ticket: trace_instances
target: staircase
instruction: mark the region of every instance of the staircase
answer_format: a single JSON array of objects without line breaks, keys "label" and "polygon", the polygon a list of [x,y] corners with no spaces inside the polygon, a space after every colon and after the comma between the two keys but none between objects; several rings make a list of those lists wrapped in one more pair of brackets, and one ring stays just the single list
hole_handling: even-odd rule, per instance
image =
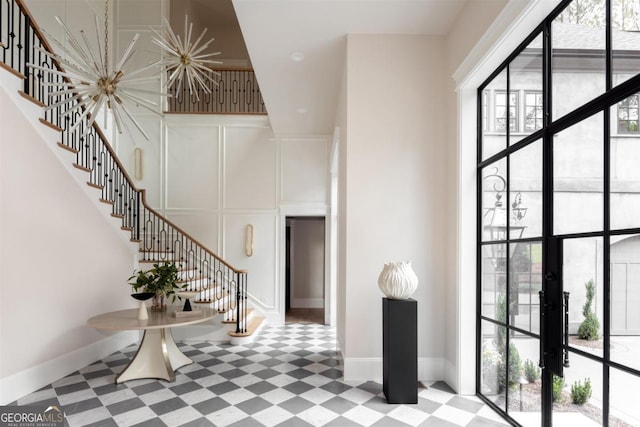
[{"label": "staircase", "polygon": [[[130,240],[139,246],[139,263],[141,270],[156,263],[173,262],[178,266],[182,282],[188,290],[200,291],[193,303],[210,305],[221,313],[222,323],[232,325],[228,335],[232,344],[241,344],[251,341],[264,322],[264,317],[253,316],[253,310],[248,307],[247,288],[247,271],[238,269],[219,257],[180,228],[149,207],[145,199],[145,191],[137,189],[101,130],[95,122],[89,127],[89,118],[79,113],[69,116],[61,115],[77,103],[70,94],[64,99],[57,98],[55,108],[47,109],[39,120],[41,124],[59,133],[58,146],[73,157],[72,163],[75,168],[86,173],[86,184],[96,191],[97,198],[109,207],[113,218],[120,222],[122,231],[128,233]],[[43,51],[52,51],[22,0],[12,0],[0,6],[0,34],[9,34],[8,40],[0,40],[0,67],[22,80],[23,89],[18,92],[24,99],[44,109],[50,102],[49,92],[57,89],[52,84],[63,80],[59,74],[47,72],[43,69],[61,69],[60,65]],[[28,64],[38,64],[38,69],[31,68]]]}]

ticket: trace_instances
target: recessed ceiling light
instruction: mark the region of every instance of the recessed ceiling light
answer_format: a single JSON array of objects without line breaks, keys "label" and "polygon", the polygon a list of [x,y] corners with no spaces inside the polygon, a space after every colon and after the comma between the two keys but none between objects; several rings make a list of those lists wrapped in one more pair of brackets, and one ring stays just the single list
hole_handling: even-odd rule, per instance
[{"label": "recessed ceiling light", "polygon": [[304,114],[307,113],[307,109],[304,107],[300,107],[296,109],[296,112],[300,114]]},{"label": "recessed ceiling light", "polygon": [[295,52],[293,52],[290,57],[293,62],[299,62],[303,61],[305,57],[304,53],[297,51]]}]

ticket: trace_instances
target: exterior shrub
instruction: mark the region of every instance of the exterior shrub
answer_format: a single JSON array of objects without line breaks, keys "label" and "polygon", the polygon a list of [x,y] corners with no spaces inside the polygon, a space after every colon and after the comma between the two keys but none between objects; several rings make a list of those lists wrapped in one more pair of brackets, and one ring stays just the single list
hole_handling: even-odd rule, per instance
[{"label": "exterior shrub", "polygon": [[594,341],[599,339],[599,321],[594,313],[590,313],[581,324],[578,330],[578,334],[579,338],[586,340]]},{"label": "exterior shrub", "polygon": [[524,375],[528,382],[534,382],[541,378],[541,370],[535,363],[528,359],[524,362]]},{"label": "exterior shrub", "polygon": [[562,393],[563,387],[564,389],[565,382],[563,378],[554,375],[553,378],[553,384],[552,389],[553,399],[552,397],[553,402],[559,402],[561,399]]},{"label": "exterior shrub", "polygon": [[584,405],[590,398],[592,393],[590,379],[586,378],[583,383],[580,381],[575,382],[571,387],[571,398],[573,403],[579,405]]},{"label": "exterior shrub", "polygon": [[592,309],[592,305],[595,294],[595,286],[592,279],[584,284],[585,286],[587,294],[586,299],[582,312],[585,319],[578,328],[578,337],[585,340],[599,340],[599,321]]}]

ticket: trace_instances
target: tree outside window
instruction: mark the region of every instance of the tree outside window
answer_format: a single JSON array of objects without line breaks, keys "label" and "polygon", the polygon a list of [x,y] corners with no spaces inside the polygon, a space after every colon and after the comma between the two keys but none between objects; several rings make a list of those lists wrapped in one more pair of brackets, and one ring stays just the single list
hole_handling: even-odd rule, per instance
[{"label": "tree outside window", "polygon": [[618,116],[618,133],[640,133],[640,126],[639,95],[637,94],[629,97],[617,104]]},{"label": "tree outside window", "polygon": [[507,109],[508,111],[508,121],[509,131],[513,133],[518,131],[518,92],[509,92],[508,103],[507,102],[507,92],[495,92],[495,112],[496,132],[506,132],[507,122]]}]

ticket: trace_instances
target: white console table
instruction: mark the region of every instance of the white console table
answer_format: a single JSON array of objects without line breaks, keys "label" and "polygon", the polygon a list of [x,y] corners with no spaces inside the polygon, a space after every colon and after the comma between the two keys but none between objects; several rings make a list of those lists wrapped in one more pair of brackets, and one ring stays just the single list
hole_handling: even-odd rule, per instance
[{"label": "white console table", "polygon": [[163,312],[149,311],[148,320],[138,320],[138,308],[106,313],[88,319],[88,325],[96,329],[107,330],[143,330],[144,334],[138,350],[129,364],[116,378],[115,382],[120,383],[134,379],[151,378],[164,379],[168,381],[175,381],[175,370],[193,362],[182,353],[175,343],[171,334],[170,328],[200,323],[215,317],[219,312],[209,307],[200,307],[201,314],[174,318],[173,313],[177,310],[169,308]]}]

